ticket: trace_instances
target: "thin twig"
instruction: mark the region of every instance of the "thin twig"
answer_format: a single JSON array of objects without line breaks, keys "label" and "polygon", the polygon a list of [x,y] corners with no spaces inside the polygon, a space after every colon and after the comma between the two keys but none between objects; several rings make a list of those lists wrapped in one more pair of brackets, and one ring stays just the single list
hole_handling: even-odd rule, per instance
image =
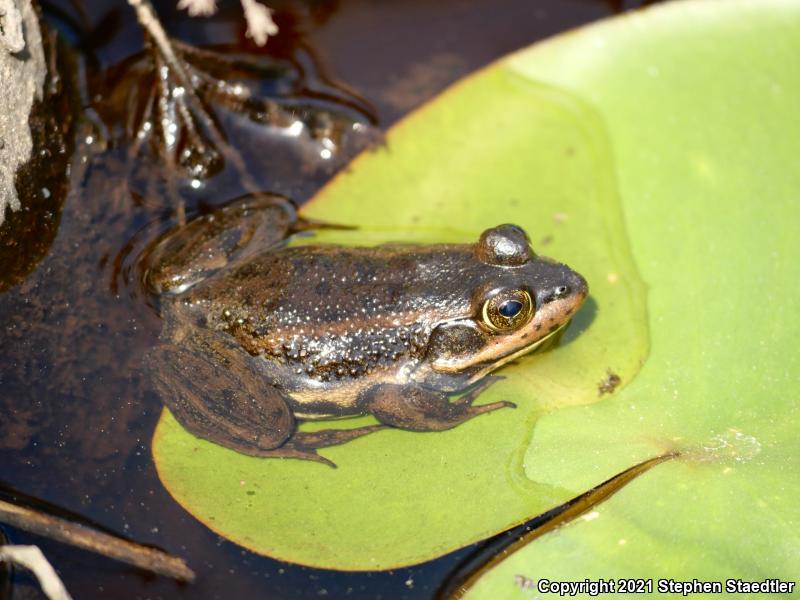
[{"label": "thin twig", "polygon": [[[191,74],[183,60],[178,56],[152,5],[150,0],[128,0],[128,4],[135,10],[139,23],[151,37],[157,48],[160,52],[165,64],[174,75],[177,82],[183,89],[183,95],[177,99],[179,103],[185,102],[194,108],[194,116],[199,119],[215,148],[221,151],[226,159],[230,161],[237,172],[244,186],[248,191],[256,196],[260,195],[259,188],[247,169],[244,160],[235,148],[226,141],[225,137],[211,117],[207,113],[201,100],[197,95]],[[194,127],[191,118],[187,118],[188,126]]]},{"label": "thin twig", "polygon": [[188,81],[188,75],[183,68],[183,64],[177,57],[174,52],[168,37],[159,20],[151,3],[147,0],[128,0],[129,5],[133,7],[142,26],[152,37],[155,43],[163,55],[167,63],[179,76],[182,81]]},{"label": "thin twig", "polygon": [[127,540],[57,517],[28,508],[0,500],[0,521],[29,532],[103,555],[140,568],[184,582],[192,582],[196,576],[181,558],[173,556],[161,550]]},{"label": "thin twig", "polygon": [[49,600],[73,600],[55,570],[37,546],[19,545],[0,546],[0,562],[7,562],[29,570],[35,575],[44,593]]}]

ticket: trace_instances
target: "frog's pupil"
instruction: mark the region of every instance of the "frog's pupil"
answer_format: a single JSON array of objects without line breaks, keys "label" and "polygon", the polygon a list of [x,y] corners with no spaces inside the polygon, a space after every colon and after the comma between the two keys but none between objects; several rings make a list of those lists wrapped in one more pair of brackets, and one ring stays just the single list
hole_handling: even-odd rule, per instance
[{"label": "frog's pupil", "polygon": [[499,308],[499,313],[503,316],[507,318],[512,318],[520,312],[522,308],[522,303],[516,300],[508,300],[502,304]]}]

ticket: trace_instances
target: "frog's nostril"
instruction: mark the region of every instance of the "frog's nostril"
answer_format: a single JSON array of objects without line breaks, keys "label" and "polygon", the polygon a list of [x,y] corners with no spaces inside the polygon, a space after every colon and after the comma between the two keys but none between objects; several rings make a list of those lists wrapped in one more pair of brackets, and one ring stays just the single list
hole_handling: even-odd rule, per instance
[{"label": "frog's nostril", "polygon": [[555,288],[554,293],[554,298],[559,299],[557,298],[562,298],[568,295],[570,290],[567,285],[562,285]]},{"label": "frog's nostril", "polygon": [[576,296],[580,296],[585,298],[588,294],[588,285],[586,281],[582,276],[577,273],[572,273],[572,280],[570,283],[571,290],[575,293]]}]

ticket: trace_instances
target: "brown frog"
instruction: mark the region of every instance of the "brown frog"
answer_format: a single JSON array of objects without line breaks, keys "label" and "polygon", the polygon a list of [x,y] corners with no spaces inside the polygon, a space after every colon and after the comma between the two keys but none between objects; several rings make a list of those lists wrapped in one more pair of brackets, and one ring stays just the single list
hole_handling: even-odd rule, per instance
[{"label": "brown frog", "polygon": [[[316,451],[388,427],[417,431],[437,431],[452,428],[480,414],[514,406],[510,401],[475,405],[475,398],[498,378],[488,375],[503,365],[539,347],[566,326],[588,294],[585,279],[564,265],[533,253],[526,233],[518,226],[506,224],[486,230],[475,244],[410,245],[392,244],[370,247],[320,245],[286,246],[289,235],[320,225],[298,217],[294,205],[278,196],[262,196],[233,203],[171,231],[154,245],[143,261],[144,281],[159,298],[164,324],[160,343],[146,358],[158,392],[178,421],[193,434],[251,456],[292,457],[331,463]],[[357,428],[297,432],[298,420],[327,419],[372,414],[380,423]]]}]

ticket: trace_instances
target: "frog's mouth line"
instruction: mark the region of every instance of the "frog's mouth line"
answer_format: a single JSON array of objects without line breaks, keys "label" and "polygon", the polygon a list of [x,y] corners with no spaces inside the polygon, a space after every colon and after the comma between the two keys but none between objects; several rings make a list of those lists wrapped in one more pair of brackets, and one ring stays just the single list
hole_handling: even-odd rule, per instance
[{"label": "frog's mouth line", "polygon": [[470,383],[475,382],[496,370],[522,356],[538,351],[544,346],[550,346],[549,342],[561,334],[572,320],[568,320],[553,331],[543,337],[533,344],[522,348],[488,365],[482,369],[470,379]]}]

